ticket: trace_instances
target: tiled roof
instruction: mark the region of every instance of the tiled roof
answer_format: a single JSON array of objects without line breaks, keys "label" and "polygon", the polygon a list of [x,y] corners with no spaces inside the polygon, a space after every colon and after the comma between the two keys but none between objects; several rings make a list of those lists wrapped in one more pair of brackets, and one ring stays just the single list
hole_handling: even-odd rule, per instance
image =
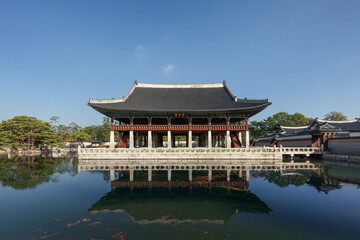
[{"label": "tiled roof", "polygon": [[100,112],[104,113],[121,111],[122,112],[129,112],[133,111],[140,112],[215,112],[249,111],[249,117],[261,111],[271,104],[267,99],[260,100],[240,99],[236,98],[230,91],[224,82],[215,84],[193,84],[185,85],[149,84],[139,83],[135,82],[134,86],[126,96],[121,99],[105,100],[90,100],[88,105]]}]

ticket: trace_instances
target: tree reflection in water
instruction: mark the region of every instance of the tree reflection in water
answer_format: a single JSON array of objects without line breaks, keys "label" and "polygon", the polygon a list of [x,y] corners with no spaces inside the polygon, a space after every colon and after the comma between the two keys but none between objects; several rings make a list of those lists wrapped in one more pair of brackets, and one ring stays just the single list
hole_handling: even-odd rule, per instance
[{"label": "tree reflection in water", "polygon": [[57,180],[55,173],[63,174],[64,173],[68,173],[72,176],[75,176],[77,173],[77,161],[63,158],[45,158],[38,156],[16,156],[11,159],[4,158],[0,160],[0,182],[3,187],[10,187],[19,190],[23,190],[32,188],[36,188],[40,184],[48,182],[56,182]]}]

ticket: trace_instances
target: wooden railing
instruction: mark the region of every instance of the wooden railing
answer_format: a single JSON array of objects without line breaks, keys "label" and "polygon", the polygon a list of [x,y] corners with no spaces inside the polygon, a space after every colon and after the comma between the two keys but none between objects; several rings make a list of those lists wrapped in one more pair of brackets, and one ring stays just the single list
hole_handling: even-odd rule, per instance
[{"label": "wooden railing", "polygon": [[243,131],[247,130],[247,128],[245,124],[241,124],[237,125],[185,125],[113,125],[111,126],[111,130],[116,131],[128,131],[132,130],[145,131],[153,130],[154,131],[190,131],[188,130],[197,131],[209,131],[207,130],[216,131],[224,131],[228,130],[233,131]]}]

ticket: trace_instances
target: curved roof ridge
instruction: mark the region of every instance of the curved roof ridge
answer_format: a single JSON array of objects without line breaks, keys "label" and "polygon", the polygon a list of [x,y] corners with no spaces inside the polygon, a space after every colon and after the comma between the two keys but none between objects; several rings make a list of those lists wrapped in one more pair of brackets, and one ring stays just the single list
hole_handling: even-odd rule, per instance
[{"label": "curved roof ridge", "polygon": [[325,123],[349,123],[358,122],[359,120],[360,119],[348,120],[339,121],[329,120],[325,120],[317,119],[318,122]]},{"label": "curved roof ridge", "polygon": [[224,82],[222,83],[215,83],[197,84],[167,84],[149,83],[138,83],[136,80],[135,83],[136,87],[153,88],[221,88],[225,86]]},{"label": "curved roof ridge", "polygon": [[103,100],[95,99],[90,99],[89,102],[90,103],[102,104],[113,103],[123,102],[124,101],[123,97],[122,99],[107,99]]},{"label": "curved roof ridge", "polygon": [[307,128],[310,126],[308,125],[304,126],[294,127],[283,126],[279,126],[282,128],[286,128],[299,129]]}]

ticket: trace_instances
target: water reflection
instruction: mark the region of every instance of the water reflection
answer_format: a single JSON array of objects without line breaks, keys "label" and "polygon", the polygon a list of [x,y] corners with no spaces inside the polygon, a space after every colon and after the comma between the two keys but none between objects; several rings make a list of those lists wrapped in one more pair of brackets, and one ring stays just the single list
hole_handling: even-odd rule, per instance
[{"label": "water reflection", "polygon": [[77,161],[72,159],[58,158],[46,158],[38,156],[13,156],[10,159],[5,156],[2,157],[4,158],[0,158],[0,182],[3,187],[10,187],[19,190],[23,190],[31,188],[35,188],[39,185],[48,182],[56,182],[57,180],[55,173],[69,173],[73,176],[77,174]]},{"label": "water reflection", "polygon": [[78,171],[103,171],[108,172],[110,179],[111,191],[95,203],[88,210],[90,214],[118,213],[125,213],[134,223],[142,225],[154,223],[164,223],[175,224],[188,222],[195,223],[203,223],[224,224],[236,214],[247,213],[269,214],[273,211],[256,195],[249,190],[250,173],[255,177],[262,177],[281,186],[286,186],[290,184],[301,185],[305,184],[309,175],[304,175],[300,172],[307,172],[318,174],[320,170],[319,165],[308,162],[298,163],[269,160],[257,161],[200,161],[134,161],[120,162],[108,160],[79,160]]},{"label": "water reflection", "polygon": [[256,195],[237,187],[231,187],[231,190],[227,187],[220,187],[217,185],[211,188],[198,186],[194,187],[173,187],[148,185],[148,187],[141,186],[133,188],[123,185],[108,193],[88,209],[90,214],[111,213],[126,213],[134,223],[143,225],[147,224],[158,223],[176,224],[189,222],[194,223],[201,223],[224,224],[236,214],[245,213],[258,213],[269,214],[272,210],[262,201]]},{"label": "water reflection", "polygon": [[[265,239],[267,233],[258,229],[271,228],[280,233],[287,229],[290,235],[295,231],[298,238],[331,238],[336,239],[356,233],[360,214],[355,201],[359,198],[360,170],[359,165],[350,165],[346,163],[318,162],[248,161],[185,161],[181,162],[160,160],[153,162],[137,160],[125,161],[103,161],[43,158],[31,157],[17,157],[10,159],[5,158],[0,160],[0,184],[5,187],[0,188],[0,225],[1,239],[38,239],[42,238],[67,239],[69,235],[77,239],[88,239],[92,238],[109,239],[123,231],[131,239],[140,239],[148,237],[155,232],[168,233],[156,239],[197,239],[206,238],[210,232],[215,239],[226,239],[229,233],[233,239],[248,238]],[[274,234],[279,240],[283,235]],[[303,233],[303,229],[309,229],[307,234]],[[336,229],[335,233],[327,230]],[[338,222],[342,222],[340,229]]]}]

